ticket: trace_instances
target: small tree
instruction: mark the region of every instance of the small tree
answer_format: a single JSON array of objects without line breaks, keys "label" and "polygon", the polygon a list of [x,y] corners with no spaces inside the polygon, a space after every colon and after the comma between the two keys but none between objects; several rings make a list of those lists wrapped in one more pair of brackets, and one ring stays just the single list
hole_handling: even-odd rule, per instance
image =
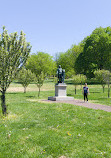
[{"label": "small tree", "polygon": [[80,75],[76,75],[73,77],[73,81],[75,88],[75,95],[76,93],[76,88],[79,83],[80,85]]},{"label": "small tree", "polygon": [[41,52],[37,52],[37,54],[35,54],[31,55],[27,62],[27,63],[26,67],[30,69],[32,72],[33,73],[36,75],[36,81],[35,79],[38,89],[39,87],[38,98],[40,94],[40,90],[46,77],[52,74],[53,64],[54,61],[53,61],[51,56],[49,54]]},{"label": "small tree", "polygon": [[81,74],[77,75],[80,76],[80,80],[81,88],[82,90],[82,85],[86,82],[87,78],[85,75]]},{"label": "small tree", "polygon": [[26,89],[29,84],[33,81],[34,81],[35,76],[33,75],[35,74],[32,74],[31,70],[30,70],[23,68],[22,69],[19,73],[17,79],[18,77],[18,80],[22,85],[24,88],[24,93],[26,93]]},{"label": "small tree", "polygon": [[108,99],[110,96],[110,85],[111,75],[110,71],[106,70],[107,72],[107,73],[103,75],[105,76],[103,76],[106,83],[107,83],[108,87]]},{"label": "small tree", "polygon": [[40,96],[40,92],[41,88],[43,85],[44,81],[46,77],[45,73],[44,75],[43,72],[40,73],[42,74],[36,75],[35,81],[37,86],[39,90],[38,94],[38,98]]},{"label": "small tree", "polygon": [[14,33],[8,34],[8,33],[4,26],[3,28],[3,32],[0,36],[0,92],[2,93],[1,98],[2,113],[5,114],[7,113],[7,107],[5,101],[5,95],[6,91],[10,84],[13,80],[21,68],[26,62],[28,56],[31,50],[31,48],[30,44],[26,42],[25,38],[25,34],[21,31],[20,36],[18,36],[16,32]]},{"label": "small tree", "polygon": [[98,70],[94,71],[95,78],[97,79],[102,86],[103,90],[103,94],[104,93],[104,89],[106,84],[105,77],[105,75],[106,77],[108,73],[109,75],[109,71],[107,70],[101,69],[103,70]]}]

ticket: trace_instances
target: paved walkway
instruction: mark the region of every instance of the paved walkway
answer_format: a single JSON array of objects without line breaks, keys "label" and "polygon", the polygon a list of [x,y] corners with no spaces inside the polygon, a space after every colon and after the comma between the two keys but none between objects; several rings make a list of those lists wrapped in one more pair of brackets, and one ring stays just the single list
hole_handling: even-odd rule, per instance
[{"label": "paved walkway", "polygon": [[79,106],[88,107],[86,108],[96,109],[103,110],[109,112],[111,112],[111,106],[104,105],[93,103],[88,102],[84,102],[83,100],[74,99],[73,101],[56,101],[46,100],[42,100],[46,102],[60,103],[64,103],[71,104]]}]

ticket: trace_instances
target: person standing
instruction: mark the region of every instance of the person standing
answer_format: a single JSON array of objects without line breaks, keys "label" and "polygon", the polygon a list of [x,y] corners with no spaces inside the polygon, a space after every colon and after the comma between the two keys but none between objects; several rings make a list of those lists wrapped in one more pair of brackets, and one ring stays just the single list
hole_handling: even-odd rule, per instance
[{"label": "person standing", "polygon": [[83,92],[82,92],[84,96],[84,103],[86,98],[87,102],[88,102],[88,98],[89,88],[87,87],[87,83],[85,83],[85,86],[83,88]]}]

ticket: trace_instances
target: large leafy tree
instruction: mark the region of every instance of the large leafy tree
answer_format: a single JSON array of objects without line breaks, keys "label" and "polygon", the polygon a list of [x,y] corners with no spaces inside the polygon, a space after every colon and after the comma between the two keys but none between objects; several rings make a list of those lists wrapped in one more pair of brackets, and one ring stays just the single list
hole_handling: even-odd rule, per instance
[{"label": "large leafy tree", "polygon": [[26,42],[25,35],[21,30],[20,36],[18,36],[16,32],[14,33],[8,34],[8,33],[4,26],[3,29],[3,31],[1,35],[0,36],[0,91],[2,95],[1,96],[1,102],[3,115],[7,113],[7,107],[5,101],[5,95],[6,91],[10,84],[12,82],[16,75],[24,64],[25,64],[28,56],[31,50],[31,48],[30,44]]},{"label": "large leafy tree", "polygon": [[27,62],[27,63],[26,67],[32,71],[32,74],[33,72],[36,76],[36,81],[35,79],[38,89],[39,87],[38,98],[40,94],[40,90],[46,77],[52,75],[54,71],[55,68],[53,59],[52,58],[49,54],[41,52],[37,52],[37,53],[30,56]]},{"label": "large leafy tree", "polygon": [[86,38],[85,37],[84,43],[84,47],[83,51],[78,57],[76,61],[75,66],[76,73],[83,73],[87,75],[90,78],[94,76],[94,71],[98,69],[111,69],[111,28],[109,27],[105,28],[99,27],[101,28],[96,28],[92,33],[91,35]]}]

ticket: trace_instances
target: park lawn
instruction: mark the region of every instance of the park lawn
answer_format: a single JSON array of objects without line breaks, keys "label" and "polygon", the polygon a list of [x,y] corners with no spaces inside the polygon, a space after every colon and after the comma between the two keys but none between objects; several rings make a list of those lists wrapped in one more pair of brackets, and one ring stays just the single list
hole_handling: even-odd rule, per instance
[{"label": "park lawn", "polygon": [[[89,102],[90,102],[106,105],[111,106],[111,97],[109,97],[108,99],[108,90],[106,85],[105,90],[104,94],[103,91],[103,90],[101,85],[88,85],[90,93],[88,97],[89,98]],[[46,80],[41,88],[41,91],[45,91],[44,92],[43,96],[40,96],[40,98],[44,98],[47,99],[49,95],[50,96],[54,96],[55,94],[55,85],[53,81],[54,80]],[[75,88],[71,81],[68,83],[72,83],[71,84],[67,84],[67,95],[75,98],[76,99],[82,99],[83,101],[82,88],[79,84],[77,87],[76,95],[75,92]],[[12,83],[8,90],[8,92],[23,92],[24,90],[21,84],[17,83]],[[31,84],[27,87],[27,91],[36,91],[36,93],[38,93],[38,89],[36,85],[35,84]],[[111,96],[111,94],[109,95]]]},{"label": "park lawn", "polygon": [[[0,158],[58,158],[62,156],[66,156],[68,158],[111,158],[111,113],[100,110],[89,109],[68,104],[58,103],[49,103],[41,102],[41,99],[45,99],[49,96],[54,95],[54,91],[41,91],[41,95],[39,100],[37,97],[37,92],[33,91],[28,91],[26,94],[21,92],[8,92],[6,95],[6,99],[8,107],[8,117],[3,117],[1,113],[1,108],[0,111]],[[68,91],[70,92],[70,86]]]}]

